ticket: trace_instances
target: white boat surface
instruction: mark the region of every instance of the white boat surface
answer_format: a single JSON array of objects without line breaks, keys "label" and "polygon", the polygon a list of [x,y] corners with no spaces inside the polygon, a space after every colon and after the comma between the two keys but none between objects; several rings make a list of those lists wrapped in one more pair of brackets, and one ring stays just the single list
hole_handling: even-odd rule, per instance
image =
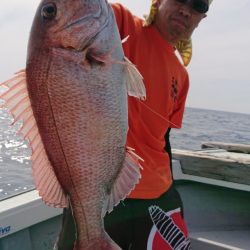
[{"label": "white boat surface", "polygon": [[[173,174],[176,187],[180,193],[184,204],[184,213],[189,232],[193,250],[215,250],[228,249],[237,250],[241,249],[250,250],[250,183],[238,183],[228,178],[214,178],[217,173],[207,175],[206,172],[211,172],[211,164],[207,164],[202,167],[203,162],[201,160],[199,170],[187,173],[184,169],[192,169],[192,166],[186,165],[193,161],[186,162],[184,167],[182,160],[173,160]],[[62,210],[45,206],[35,189],[28,192],[0,201],[0,250],[52,250],[55,241],[60,230],[62,217]],[[245,173],[245,166],[240,166],[237,171]],[[175,150],[174,157],[178,158]],[[225,161],[224,167],[229,162]],[[231,175],[230,171],[225,174]],[[197,166],[199,162],[196,158]],[[216,171],[215,167],[212,171]]]}]

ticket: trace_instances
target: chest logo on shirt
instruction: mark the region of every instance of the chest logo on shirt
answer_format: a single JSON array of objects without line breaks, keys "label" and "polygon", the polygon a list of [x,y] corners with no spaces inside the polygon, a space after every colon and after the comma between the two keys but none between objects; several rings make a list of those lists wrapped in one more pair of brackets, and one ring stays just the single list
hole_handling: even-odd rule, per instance
[{"label": "chest logo on shirt", "polygon": [[176,77],[172,77],[171,90],[171,96],[173,100],[173,102],[176,102],[177,101],[178,93],[178,83],[176,79],[174,78]]}]

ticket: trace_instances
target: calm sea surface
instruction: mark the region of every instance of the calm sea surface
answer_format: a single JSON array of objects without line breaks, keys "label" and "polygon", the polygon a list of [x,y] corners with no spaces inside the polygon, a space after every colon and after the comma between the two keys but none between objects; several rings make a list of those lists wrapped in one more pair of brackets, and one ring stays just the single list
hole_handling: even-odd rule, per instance
[{"label": "calm sea surface", "polygon": [[[187,108],[185,113],[183,126],[181,130],[172,130],[171,136],[172,148],[198,150],[200,147],[202,142],[211,141],[215,141],[250,144],[250,115],[244,114],[207,110],[201,109]],[[31,170],[31,165],[29,159],[30,151],[27,145],[16,133],[21,124],[10,127],[12,120],[6,111],[0,109],[0,200],[26,191],[34,188],[32,181]]]}]

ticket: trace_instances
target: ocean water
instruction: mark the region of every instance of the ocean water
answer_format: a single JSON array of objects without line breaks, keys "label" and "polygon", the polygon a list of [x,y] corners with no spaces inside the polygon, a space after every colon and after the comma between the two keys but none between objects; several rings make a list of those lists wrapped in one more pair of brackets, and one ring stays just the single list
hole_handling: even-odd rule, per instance
[{"label": "ocean water", "polygon": [[[250,144],[250,114],[243,114],[209,110],[192,108],[187,108],[184,115],[183,125],[182,129],[173,129],[171,133],[171,142],[172,148],[182,149],[197,150],[201,149],[201,143],[211,141],[216,141],[236,143]],[[18,128],[22,125],[20,123],[10,127],[12,120],[8,113],[4,110],[0,109],[0,200],[1,200],[35,188],[32,182],[32,176],[31,165],[29,159],[30,153],[31,153],[27,143],[17,135]]]},{"label": "ocean water", "polygon": [[183,124],[181,129],[173,129],[171,133],[171,142],[172,148],[193,150],[197,150],[201,149],[202,142],[217,141],[229,143],[235,143],[250,144],[250,114],[235,113],[229,112],[209,110],[204,109],[190,108],[186,108],[184,116]]}]

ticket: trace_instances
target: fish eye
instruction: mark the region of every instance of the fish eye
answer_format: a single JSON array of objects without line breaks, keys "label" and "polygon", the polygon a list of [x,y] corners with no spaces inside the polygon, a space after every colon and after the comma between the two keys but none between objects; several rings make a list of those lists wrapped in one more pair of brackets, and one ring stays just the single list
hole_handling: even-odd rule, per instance
[{"label": "fish eye", "polygon": [[41,10],[41,16],[45,19],[51,20],[56,16],[57,12],[57,8],[55,4],[53,3],[49,3],[45,5],[44,5]]}]

